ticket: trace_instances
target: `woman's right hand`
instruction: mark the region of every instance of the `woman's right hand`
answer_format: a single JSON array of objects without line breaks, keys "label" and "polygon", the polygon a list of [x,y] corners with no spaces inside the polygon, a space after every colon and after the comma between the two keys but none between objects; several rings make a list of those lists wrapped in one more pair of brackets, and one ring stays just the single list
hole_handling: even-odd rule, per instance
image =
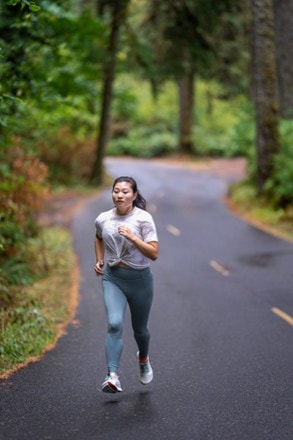
[{"label": "woman's right hand", "polygon": [[97,276],[103,275],[103,270],[104,262],[102,261],[98,261],[95,266],[94,269],[96,273]]}]

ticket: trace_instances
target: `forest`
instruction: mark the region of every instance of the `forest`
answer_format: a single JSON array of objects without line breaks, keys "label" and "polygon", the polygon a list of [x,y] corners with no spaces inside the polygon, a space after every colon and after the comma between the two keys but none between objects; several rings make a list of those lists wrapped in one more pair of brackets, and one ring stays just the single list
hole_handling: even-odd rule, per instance
[{"label": "forest", "polygon": [[[59,252],[68,246],[68,236],[40,228],[36,220],[39,209],[49,193],[67,188],[99,188],[105,181],[104,160],[105,156],[127,156],[147,158],[180,156],[191,159],[246,157],[248,165],[247,179],[242,185],[242,198],[252,194],[257,203],[269,206],[281,220],[292,223],[293,217],[293,0],[217,0],[61,0],[2,0],[0,8],[0,63],[0,302],[2,331],[13,324],[27,322],[28,314],[37,324],[35,334],[45,327],[46,339],[52,336],[44,324],[35,292],[25,305],[22,299],[24,290],[42,280],[58,264],[63,275],[69,270],[72,258]],[[14,341],[19,338],[12,331],[10,351],[14,354],[22,350]],[[0,357],[8,350],[2,342]],[[26,344],[27,352],[31,355],[33,348]]]}]

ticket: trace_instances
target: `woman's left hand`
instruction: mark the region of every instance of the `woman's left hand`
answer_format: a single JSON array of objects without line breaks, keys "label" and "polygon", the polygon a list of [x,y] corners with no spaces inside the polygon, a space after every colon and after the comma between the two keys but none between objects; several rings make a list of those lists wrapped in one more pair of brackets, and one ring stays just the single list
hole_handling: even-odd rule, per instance
[{"label": "woman's left hand", "polygon": [[158,257],[158,243],[157,241],[149,242],[145,242],[133,233],[131,229],[125,226],[122,225],[118,227],[118,232],[121,236],[122,235],[131,241],[139,250],[144,255],[152,260],[156,260]]},{"label": "woman's left hand", "polygon": [[131,229],[125,226],[119,226],[118,229],[118,233],[121,235],[125,236],[127,239],[132,240],[134,239],[134,235]]}]

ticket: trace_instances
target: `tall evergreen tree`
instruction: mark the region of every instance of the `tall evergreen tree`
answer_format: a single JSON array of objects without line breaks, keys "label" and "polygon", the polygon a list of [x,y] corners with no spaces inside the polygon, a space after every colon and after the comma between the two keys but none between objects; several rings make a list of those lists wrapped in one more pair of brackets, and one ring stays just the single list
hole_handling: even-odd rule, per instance
[{"label": "tall evergreen tree", "polygon": [[120,29],[125,19],[128,0],[122,0],[118,2],[114,0],[112,0],[106,5],[104,0],[101,5],[100,13],[103,14],[107,5],[109,9],[111,17],[111,30],[109,38],[108,51],[104,67],[104,74],[102,92],[102,102],[100,116],[96,153],[91,175],[91,181],[97,184],[101,184],[103,181],[103,163],[109,130],[110,114],[113,89],[113,84],[115,75],[116,57],[119,41],[119,35]]},{"label": "tall evergreen tree", "polygon": [[293,119],[293,39],[293,0],[274,0],[274,9],[276,33],[277,61],[278,78],[279,92],[280,110],[283,117],[289,118]]},{"label": "tall evergreen tree", "polygon": [[279,109],[277,79],[275,40],[273,5],[272,0],[251,0],[253,19],[252,27],[253,71],[254,93],[256,121],[257,177],[257,184],[259,193],[264,192],[266,182],[273,172],[273,164],[274,156],[279,152],[279,131],[278,127],[279,119]]},{"label": "tall evergreen tree", "polygon": [[177,82],[179,90],[178,94],[179,134],[179,148],[182,153],[190,153],[194,151],[192,140],[193,114],[195,93],[194,92],[194,81],[197,75],[208,76],[215,57],[217,42],[212,39],[221,23],[221,18],[224,13],[232,9],[237,2],[230,0],[221,0],[217,2],[210,0],[203,1],[199,0],[169,0],[165,2],[158,0],[149,0],[149,17],[146,24],[152,37],[155,61],[159,72],[157,78],[162,80],[171,78]]}]

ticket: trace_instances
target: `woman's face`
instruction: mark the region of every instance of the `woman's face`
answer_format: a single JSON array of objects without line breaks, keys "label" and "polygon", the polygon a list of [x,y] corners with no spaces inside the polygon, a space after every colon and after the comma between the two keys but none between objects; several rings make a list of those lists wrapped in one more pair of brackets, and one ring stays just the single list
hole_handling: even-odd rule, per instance
[{"label": "woman's face", "polygon": [[128,182],[117,182],[114,187],[113,190],[112,195],[112,199],[115,206],[118,214],[120,214],[124,215],[131,211],[133,208],[133,203],[136,198],[137,194],[133,192],[133,190],[130,183]]}]

